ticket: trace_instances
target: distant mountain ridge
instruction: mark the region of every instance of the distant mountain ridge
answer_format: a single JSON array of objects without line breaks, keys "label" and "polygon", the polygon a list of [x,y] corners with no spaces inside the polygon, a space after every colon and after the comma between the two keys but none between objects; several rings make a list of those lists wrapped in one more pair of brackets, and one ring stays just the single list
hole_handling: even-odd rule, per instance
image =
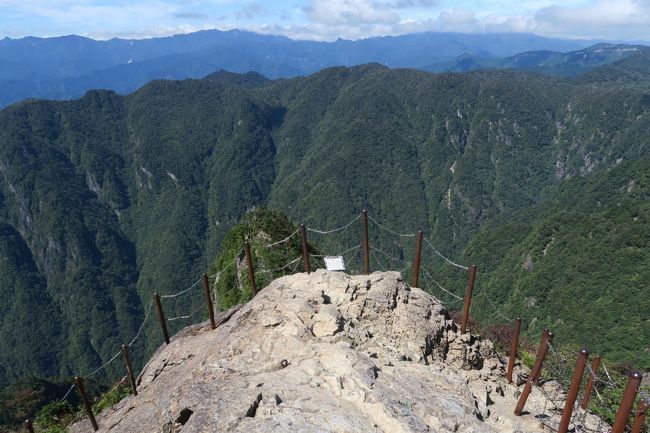
[{"label": "distant mountain ridge", "polygon": [[450,61],[429,65],[420,69],[432,72],[466,72],[484,69],[507,69],[522,70],[561,76],[573,76],[585,73],[597,67],[609,64],[632,57],[650,53],[650,47],[642,45],[632,45],[601,43],[583,49],[567,52],[560,52],[545,50],[523,52],[504,58],[490,58],[464,54]]},{"label": "distant mountain ridge", "polygon": [[0,58],[2,62],[0,73],[0,107],[28,98],[65,99],[82,96],[88,90],[98,88],[109,89],[121,93],[130,93],[153,79],[175,79],[200,78],[219,69],[240,73],[254,71],[270,78],[287,78],[310,74],[330,66],[351,66],[368,63],[376,63],[399,68],[419,68],[431,64],[449,61],[464,53],[479,57],[499,58],[533,50],[570,51],[584,48],[597,42],[546,38],[530,34],[492,34],[424,33],[370,38],[353,41],[339,39],[333,42],[321,42],[293,40],[283,36],[264,35],[236,30],[228,31],[209,30],[188,34],[141,40],[112,39],[107,41],[97,41],[76,35],[51,38],[28,37],[20,39],[0,39]]}]

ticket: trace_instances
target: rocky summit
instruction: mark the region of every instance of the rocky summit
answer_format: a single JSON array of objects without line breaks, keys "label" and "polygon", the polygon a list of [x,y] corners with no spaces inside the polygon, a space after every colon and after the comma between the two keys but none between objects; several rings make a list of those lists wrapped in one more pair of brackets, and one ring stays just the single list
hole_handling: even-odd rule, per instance
[{"label": "rocky summit", "polygon": [[[460,331],[437,299],[417,288],[409,287],[396,272],[374,273],[367,276],[350,276],[343,273],[319,270],[276,279],[249,303],[221,314],[217,330],[211,330],[208,322],[186,328],[155,353],[138,378],[138,395],[126,398],[97,417],[101,432],[184,432],[461,432],[474,433],[547,431],[541,422],[554,423],[548,392],[534,389],[523,417],[514,417],[513,412],[519,392],[518,386],[527,378],[527,370],[517,365],[515,385],[505,382],[506,361],[495,350],[491,342]],[[92,431],[89,420],[74,424],[72,432]]]}]

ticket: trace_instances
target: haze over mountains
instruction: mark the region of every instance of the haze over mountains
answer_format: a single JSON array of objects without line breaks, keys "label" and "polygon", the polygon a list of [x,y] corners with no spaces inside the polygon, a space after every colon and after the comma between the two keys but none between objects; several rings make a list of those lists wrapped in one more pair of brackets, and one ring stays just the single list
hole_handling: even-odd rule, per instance
[{"label": "haze over mountains", "polygon": [[140,40],[119,40],[98,41],[78,36],[67,36],[51,38],[0,39],[0,107],[28,98],[66,99],[83,95],[88,90],[97,88],[110,89],[120,93],[130,93],[154,78],[174,79],[199,78],[220,69],[235,72],[255,71],[269,78],[286,78],[310,74],[331,66],[350,66],[373,62],[392,67],[422,68],[434,64],[451,61],[461,55],[494,60],[529,51],[541,50],[560,52],[580,50],[598,41],[551,39],[528,34],[491,34],[425,33],[391,37],[379,37],[354,41],[340,40],[331,43],[293,40],[285,37],[264,35],[235,30],[226,32],[213,30],[169,37]]}]

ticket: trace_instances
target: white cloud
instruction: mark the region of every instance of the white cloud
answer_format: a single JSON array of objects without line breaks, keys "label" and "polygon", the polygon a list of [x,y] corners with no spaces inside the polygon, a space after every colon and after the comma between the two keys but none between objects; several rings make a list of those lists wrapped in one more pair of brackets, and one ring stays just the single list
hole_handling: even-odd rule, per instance
[{"label": "white cloud", "polygon": [[312,21],[329,25],[356,24],[377,24],[398,23],[401,19],[400,13],[409,9],[423,9],[437,7],[439,0],[311,0],[309,5],[304,8],[305,13]]},{"label": "white cloud", "polygon": [[117,25],[134,21],[134,17],[146,17],[150,20],[162,19],[179,11],[180,7],[169,2],[154,0],[139,2],[126,2],[110,3],[86,0],[67,0],[58,2],[35,0],[21,2],[14,0],[1,0],[0,6],[10,8],[17,14],[48,19],[60,26],[64,26],[73,23],[100,23]]},{"label": "white cloud", "polygon": [[437,31],[444,32],[473,32],[508,31],[503,28],[517,28],[523,31],[526,27],[517,19],[507,20],[491,16],[485,21],[469,8],[459,8],[439,10],[439,0],[312,0],[310,6],[303,11],[312,22],[302,26],[296,26],[255,28],[255,31],[270,33],[275,31],[297,39],[333,40],[339,37],[350,39],[386,35],[394,35],[417,32]]},{"label": "white cloud", "polygon": [[400,9],[409,8],[415,8],[430,7],[437,6],[439,2],[438,0],[393,0],[391,1],[385,1],[383,2],[386,6]]},{"label": "white cloud", "polygon": [[358,24],[381,23],[394,23],[399,21],[400,17],[391,7],[387,7],[386,4],[371,0],[313,0],[305,10],[308,17],[315,22],[330,25],[345,25]]},{"label": "white cloud", "polygon": [[252,19],[261,15],[263,15],[268,12],[266,7],[262,3],[252,2],[245,5],[237,12],[236,17],[239,19]]},{"label": "white cloud", "polygon": [[532,18],[531,30],[545,34],[551,34],[562,37],[596,37],[614,39],[650,39],[650,2],[643,0],[598,0],[580,6],[570,7],[555,5],[539,9]]},{"label": "white cloud", "polygon": [[566,0],[560,3],[536,0],[515,2],[507,1],[455,2],[472,6],[441,9],[442,3],[437,0],[311,0],[310,5],[303,10],[311,22],[308,26],[284,28],[284,33],[293,37],[306,35],[310,39],[334,39],[338,36],[351,39],[388,34],[392,35],[413,32],[433,31],[477,33],[528,32],[553,37],[622,40],[650,40],[650,0]]},{"label": "white cloud", "polygon": [[[0,0],[0,27],[6,34],[19,37],[28,35],[43,36],[53,36],[73,33],[102,39],[111,36],[128,37],[152,37],[207,28],[208,22],[213,29],[218,23],[218,15],[222,10],[231,6],[237,0],[137,0]],[[164,33],[166,28],[170,33]]]},{"label": "white cloud", "polygon": [[173,17],[178,19],[199,20],[203,20],[208,18],[210,17],[206,14],[197,12],[174,12]]},{"label": "white cloud", "polygon": [[469,29],[475,29],[479,26],[479,22],[476,17],[475,13],[471,10],[467,9],[454,9],[450,11],[442,11],[439,15],[435,27],[446,31],[451,30],[461,32],[472,31]]}]

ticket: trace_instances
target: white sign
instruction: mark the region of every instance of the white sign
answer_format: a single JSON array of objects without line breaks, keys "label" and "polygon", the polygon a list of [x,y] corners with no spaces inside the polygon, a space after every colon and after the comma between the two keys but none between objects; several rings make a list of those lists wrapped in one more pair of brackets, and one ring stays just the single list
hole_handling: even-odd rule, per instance
[{"label": "white sign", "polygon": [[344,260],[342,256],[327,256],[323,259],[325,260],[326,269],[330,271],[345,271],[345,267]]}]

